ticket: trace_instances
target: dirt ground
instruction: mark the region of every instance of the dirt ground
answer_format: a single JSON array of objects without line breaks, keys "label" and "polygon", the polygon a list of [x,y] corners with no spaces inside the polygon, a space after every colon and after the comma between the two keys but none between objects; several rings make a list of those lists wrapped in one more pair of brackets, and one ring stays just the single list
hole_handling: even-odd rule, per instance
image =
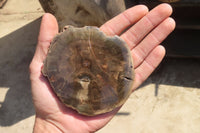
[{"label": "dirt ground", "polygon": [[[134,92],[116,116],[111,121],[108,125],[99,131],[97,133],[105,133],[109,132],[122,133],[186,133],[200,133],[200,58],[168,58],[166,57],[159,67],[147,80],[143,85]],[[43,16],[43,11],[38,1],[36,0],[8,0],[5,6],[0,11],[0,133],[28,133],[32,132],[35,114],[31,98],[30,85],[28,67],[33,55],[37,41],[37,38],[42,14]]]}]

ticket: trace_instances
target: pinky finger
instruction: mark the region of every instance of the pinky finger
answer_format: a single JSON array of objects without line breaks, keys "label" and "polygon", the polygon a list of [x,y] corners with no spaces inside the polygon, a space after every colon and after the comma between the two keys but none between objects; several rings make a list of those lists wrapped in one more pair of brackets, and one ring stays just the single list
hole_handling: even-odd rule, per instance
[{"label": "pinky finger", "polygon": [[136,69],[135,67],[135,78],[134,87],[133,91],[134,90],[142,84],[150,75],[156,68],[160,63],[164,57],[165,55],[165,48],[162,46],[160,45],[156,47],[146,58]]}]

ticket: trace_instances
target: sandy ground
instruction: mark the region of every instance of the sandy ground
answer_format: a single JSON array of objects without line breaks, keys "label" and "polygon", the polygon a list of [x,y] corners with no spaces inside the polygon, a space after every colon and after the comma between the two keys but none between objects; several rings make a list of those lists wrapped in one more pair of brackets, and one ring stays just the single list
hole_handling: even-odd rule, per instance
[{"label": "sandy ground", "polygon": [[[133,93],[117,115],[113,118],[109,124],[98,132],[99,133],[115,132],[116,133],[177,133],[179,132],[184,133],[200,133],[200,70],[199,72],[200,64],[200,59],[183,59],[165,58],[161,65],[159,67],[147,80],[140,88]],[[28,66],[32,58],[37,41],[39,27],[43,11],[38,1],[34,0],[8,0],[3,9],[0,9],[0,133],[31,133],[34,121],[34,108],[31,100],[30,85],[28,70]]]}]

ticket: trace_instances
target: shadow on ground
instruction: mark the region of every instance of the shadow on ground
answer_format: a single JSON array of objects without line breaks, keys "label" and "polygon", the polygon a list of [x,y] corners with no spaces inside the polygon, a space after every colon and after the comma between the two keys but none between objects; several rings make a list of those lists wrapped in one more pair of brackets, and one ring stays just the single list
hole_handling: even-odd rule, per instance
[{"label": "shadow on ground", "polygon": [[[31,98],[30,84],[29,77],[28,67],[33,55],[37,41],[37,37],[38,35],[41,18],[36,20],[8,35],[0,39],[0,87],[10,88],[9,89],[5,97],[5,100],[1,103],[0,112],[0,126],[9,126],[14,124],[22,120],[35,114],[34,109]],[[200,59],[183,59],[165,58],[160,66],[142,86],[150,84],[148,83],[163,84],[187,87],[200,88],[200,70],[199,72],[200,64]],[[123,112],[116,115],[129,115],[129,112]],[[156,96],[159,92],[156,87],[155,89],[155,94]]]},{"label": "shadow on ground", "polygon": [[155,96],[157,96],[159,92],[158,88],[159,84],[169,85],[185,87],[188,87],[196,89],[200,89],[200,70],[199,72],[200,64],[200,58],[171,58],[167,57],[169,58],[165,58],[153,74],[146,80],[142,86],[148,85],[150,83],[154,83],[156,84],[155,91]]},{"label": "shadow on ground", "polygon": [[29,76],[29,71],[28,67],[33,55],[37,41],[37,37],[38,35],[41,18],[30,23],[19,29],[4,37],[0,38],[0,87],[10,88],[9,89],[5,97],[5,99],[2,104],[1,102],[0,113],[0,126],[9,126],[18,122],[30,116],[34,115],[34,110],[31,97],[30,85]]}]

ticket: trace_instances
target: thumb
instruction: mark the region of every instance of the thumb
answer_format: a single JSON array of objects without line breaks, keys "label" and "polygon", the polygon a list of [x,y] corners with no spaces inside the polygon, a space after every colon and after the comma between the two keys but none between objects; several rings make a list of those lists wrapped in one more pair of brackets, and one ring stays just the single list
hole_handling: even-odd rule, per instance
[{"label": "thumb", "polygon": [[43,62],[46,57],[46,56],[50,43],[55,35],[58,33],[58,24],[56,18],[52,15],[48,13],[45,13],[43,17],[41,22],[40,31],[38,39],[38,44],[37,44],[35,53],[32,61],[30,65],[30,73],[39,73],[41,72],[41,68],[43,64]]},{"label": "thumb", "polygon": [[48,13],[45,13],[43,17],[41,22],[40,31],[38,39],[38,43],[36,49],[35,56],[36,60],[37,60],[41,62],[43,62],[43,61],[46,57],[46,56],[50,43],[55,35],[58,33],[58,26],[56,18],[52,15]]}]

